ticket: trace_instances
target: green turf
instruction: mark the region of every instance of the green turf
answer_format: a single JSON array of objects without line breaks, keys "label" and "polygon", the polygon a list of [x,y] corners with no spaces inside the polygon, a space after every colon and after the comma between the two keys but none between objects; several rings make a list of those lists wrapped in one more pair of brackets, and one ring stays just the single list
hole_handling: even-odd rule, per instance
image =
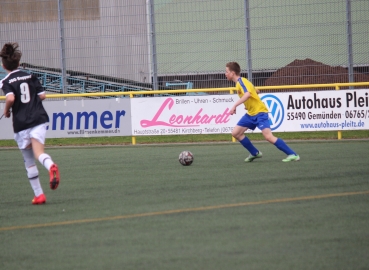
[{"label": "green turf", "polygon": [[[201,134],[199,135],[183,135],[175,136],[171,135],[165,136],[136,136],[136,144],[176,143],[215,142],[213,141],[222,142],[229,142],[233,140],[230,134]],[[52,146],[65,146],[72,145],[79,146],[102,145],[123,145],[132,144],[132,137],[128,136],[120,137],[122,136],[116,137],[96,137],[84,138],[86,137],[78,138],[47,138],[47,145]],[[338,138],[338,131],[315,131],[313,132],[292,132],[274,133],[275,136],[280,137],[286,140],[333,140]],[[341,131],[342,139],[369,139],[369,130],[349,130],[347,131]],[[247,133],[247,136],[254,141],[265,141],[261,133]],[[13,140],[0,140],[0,147],[16,147],[16,142]]]},{"label": "green turf", "polygon": [[[62,178],[59,188],[55,192],[48,188],[47,172],[39,164],[40,176],[47,199],[47,204],[33,207],[30,203],[33,195],[27,180],[20,151],[0,149],[0,269],[280,269],[365,269],[369,264],[368,254],[369,194],[339,195],[329,198],[304,199],[303,196],[313,196],[369,190],[369,141],[335,141],[331,142],[291,142],[290,146],[300,154],[301,162],[284,163],[280,161],[286,156],[269,143],[255,143],[263,153],[264,157],[246,165],[243,161],[247,154],[238,143],[197,144],[154,146],[129,146],[47,149],[47,151],[59,165]],[[191,150],[196,158],[192,166],[184,167],[178,163],[177,156],[183,150]],[[261,202],[260,204],[221,208],[215,206],[242,203],[246,202]],[[298,198],[290,202],[277,201],[286,198]],[[45,227],[27,228],[26,225],[39,225]],[[207,206],[215,207],[208,210],[196,209]],[[179,213],[164,213],[169,210],[179,210]],[[155,212],[140,217],[131,215]],[[70,224],[60,223],[70,220]]]}]

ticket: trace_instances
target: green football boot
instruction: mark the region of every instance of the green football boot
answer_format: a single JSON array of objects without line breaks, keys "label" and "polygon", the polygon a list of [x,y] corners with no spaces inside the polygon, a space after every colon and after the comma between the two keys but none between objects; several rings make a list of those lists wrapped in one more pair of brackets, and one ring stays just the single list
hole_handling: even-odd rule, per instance
[{"label": "green football boot", "polygon": [[285,159],[281,160],[284,162],[297,161],[301,160],[300,159],[299,155],[297,155],[291,154],[293,155],[288,155]]},{"label": "green football boot", "polygon": [[262,158],[262,152],[259,151],[256,156],[254,156],[250,154],[245,160],[245,162],[251,162],[255,159],[258,158]]}]

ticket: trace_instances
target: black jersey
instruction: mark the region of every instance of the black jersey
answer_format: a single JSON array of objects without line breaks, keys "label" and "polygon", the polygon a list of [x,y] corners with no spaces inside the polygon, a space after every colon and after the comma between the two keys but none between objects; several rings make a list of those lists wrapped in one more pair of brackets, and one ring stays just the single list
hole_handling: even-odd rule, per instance
[{"label": "black jersey", "polygon": [[7,75],[4,79],[0,81],[0,88],[4,90],[5,95],[13,93],[15,97],[14,103],[12,107],[13,123],[13,128],[15,133],[31,128],[49,121],[49,118],[42,104],[42,101],[38,95],[44,93],[44,90],[36,76],[27,73],[19,70],[14,70]]}]

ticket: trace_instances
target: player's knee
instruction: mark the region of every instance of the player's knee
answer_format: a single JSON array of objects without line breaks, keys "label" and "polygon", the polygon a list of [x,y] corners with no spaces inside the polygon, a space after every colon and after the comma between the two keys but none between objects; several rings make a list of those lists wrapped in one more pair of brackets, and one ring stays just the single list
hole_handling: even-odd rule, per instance
[{"label": "player's knee", "polygon": [[239,139],[241,137],[242,133],[240,132],[239,132],[236,128],[232,130],[232,133],[231,133],[234,138]]},{"label": "player's knee", "polygon": [[273,135],[269,133],[270,134],[264,134],[264,137],[268,142],[273,143],[276,141],[276,137]]},{"label": "player's knee", "polygon": [[26,169],[27,168],[35,165],[35,161],[33,152],[32,148],[27,148],[29,149],[23,149],[21,150],[23,157]]},{"label": "player's knee", "polygon": [[31,179],[38,177],[39,173],[37,168],[36,165],[34,165],[30,167],[26,167],[27,173],[28,178]]},{"label": "player's knee", "polygon": [[232,132],[232,136],[238,140],[240,138],[240,134],[236,132]]}]

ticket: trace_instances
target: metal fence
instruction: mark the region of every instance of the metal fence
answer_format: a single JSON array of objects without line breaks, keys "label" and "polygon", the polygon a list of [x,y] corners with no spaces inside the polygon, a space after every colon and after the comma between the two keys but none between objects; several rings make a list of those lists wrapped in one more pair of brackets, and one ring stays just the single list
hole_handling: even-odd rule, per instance
[{"label": "metal fence", "polygon": [[0,4],[0,42],[18,42],[23,53],[22,68],[39,76],[48,91],[65,93],[144,90],[153,89],[198,88],[229,87],[232,83],[226,81],[224,74],[225,64],[230,61],[238,61],[243,69],[242,75],[249,78],[257,86],[296,84],[315,84],[369,81],[369,0],[262,0],[258,1],[240,0],[83,0],[2,0]]}]

